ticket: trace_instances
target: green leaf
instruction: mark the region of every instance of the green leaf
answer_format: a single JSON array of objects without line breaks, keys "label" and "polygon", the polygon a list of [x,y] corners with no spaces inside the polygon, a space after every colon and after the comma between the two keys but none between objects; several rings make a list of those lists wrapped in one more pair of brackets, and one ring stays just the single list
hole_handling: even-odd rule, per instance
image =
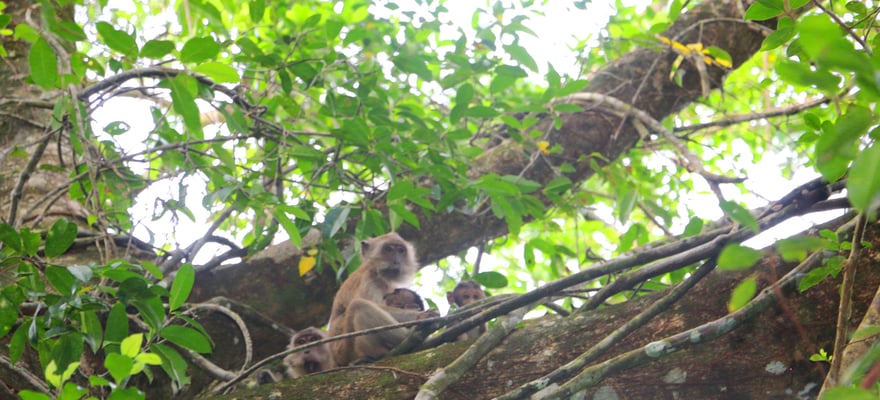
[{"label": "green leaf", "polygon": [[351,209],[345,206],[332,208],[328,211],[321,226],[322,236],[323,238],[328,239],[334,237],[339,230],[347,222],[349,213]]},{"label": "green leaf", "polygon": [[113,378],[116,383],[119,384],[124,380],[130,376],[134,363],[132,358],[118,353],[108,353],[103,364]]},{"label": "green leaf", "polygon": [[93,353],[97,353],[100,347],[103,336],[102,326],[95,311],[89,310],[85,310],[80,313],[81,330],[84,336],[84,339],[91,349]]},{"label": "green leaf", "polygon": [[28,390],[24,390],[18,393],[22,400],[53,400],[53,398],[45,394],[40,392],[36,392]]},{"label": "green leaf", "polygon": [[506,277],[502,274],[494,271],[486,271],[474,275],[473,279],[481,285],[487,288],[503,288],[508,286],[508,281]]},{"label": "green leaf", "polygon": [[846,185],[847,189],[847,195],[854,208],[860,212],[866,212],[876,210],[880,203],[880,145],[875,141],[872,145],[856,157],[849,172]]},{"label": "green leaf", "polygon": [[170,325],[163,328],[159,331],[159,335],[173,343],[185,348],[201,353],[211,353],[211,346],[209,341],[206,337],[196,330],[186,327],[178,325]]},{"label": "green leaf", "polygon": [[59,388],[70,378],[80,365],[80,361],[73,362],[67,365],[67,367],[63,370],[59,368],[57,362],[51,359],[45,369],[44,374],[46,381],[54,387]]},{"label": "green leaf", "polygon": [[494,76],[490,84],[489,90],[491,94],[497,95],[512,86],[513,86],[517,78],[511,76],[498,74]]},{"label": "green leaf", "polygon": [[21,358],[26,348],[28,325],[21,325],[18,327],[10,340],[9,347],[9,356],[11,364],[16,364]]},{"label": "green leaf", "polygon": [[237,71],[229,65],[218,62],[207,62],[199,65],[194,68],[194,72],[204,75],[216,83],[237,83],[241,80]]},{"label": "green leaf", "polygon": [[66,268],[54,265],[50,265],[45,268],[45,275],[50,284],[56,291],[62,295],[71,295],[74,291],[74,285],[76,284],[77,280]]},{"label": "green leaf", "polygon": [[163,361],[161,366],[164,371],[173,381],[178,390],[190,384],[190,379],[186,374],[187,363],[179,353],[174,349],[165,345],[155,343],[150,346],[151,352],[158,354]]},{"label": "green leaf", "polygon": [[634,188],[628,185],[621,185],[617,194],[617,206],[616,208],[618,220],[625,224],[628,220],[630,214],[637,204],[638,194],[634,189]]},{"label": "green leaf", "polygon": [[160,356],[156,354],[150,353],[140,353],[135,357],[135,361],[138,362],[149,365],[162,365],[162,360]]},{"label": "green leaf", "polygon": [[473,86],[469,83],[463,84],[457,89],[455,99],[455,106],[467,106],[471,101],[474,97],[474,90]]},{"label": "green leaf", "polygon": [[299,229],[293,221],[288,217],[283,209],[284,206],[278,206],[273,211],[273,216],[278,222],[289,236],[291,242],[297,247],[301,247],[302,239]]},{"label": "green leaf", "polygon": [[193,82],[193,78],[183,75],[178,75],[177,77],[166,80],[170,87],[170,93],[174,110],[183,117],[188,133],[192,135],[197,139],[202,139],[204,136],[201,123],[199,110],[196,104],[194,95],[187,87]]},{"label": "green leaf", "polygon": [[493,108],[482,106],[469,107],[464,113],[464,116],[470,117],[481,118],[492,118],[498,116],[500,113]]},{"label": "green leaf", "polygon": [[400,225],[404,221],[412,225],[418,229],[420,225],[420,223],[417,215],[411,211],[403,204],[394,204],[388,206],[389,210],[389,216],[391,220],[392,229],[397,229]]},{"label": "green leaf", "polygon": [[832,387],[825,392],[822,397],[822,400],[876,400],[876,395],[869,390],[853,387]]},{"label": "green leaf", "polygon": [[135,58],[138,53],[138,48],[134,36],[122,31],[118,30],[108,23],[103,21],[101,22],[97,22],[95,26],[98,33],[101,37],[106,45],[111,49],[119,52],[128,57]]},{"label": "green leaf", "polygon": [[750,276],[738,284],[734,289],[731,294],[730,300],[728,304],[728,310],[731,312],[738,310],[747,304],[755,295],[757,291],[757,286],[755,276]]},{"label": "green leaf", "polygon": [[157,59],[161,59],[175,50],[175,46],[174,42],[165,40],[151,40],[146,43],[140,51],[140,56],[146,58]]},{"label": "green leaf", "polygon": [[76,400],[80,399],[88,393],[88,389],[81,387],[75,383],[71,382],[67,382],[64,386],[61,394],[58,398],[58,400]]},{"label": "green leaf", "polygon": [[538,67],[535,61],[526,49],[518,45],[505,45],[503,47],[508,54],[521,65],[524,66],[534,72],[538,72]]},{"label": "green leaf", "polygon": [[189,263],[186,263],[181,266],[176,273],[170,290],[169,309],[171,311],[177,310],[187,299],[190,294],[194,283],[195,273],[193,266]]},{"label": "green leaf", "polygon": [[724,201],[719,204],[719,207],[723,210],[725,214],[735,221],[757,233],[760,229],[756,219],[748,210],[736,202],[728,201]]},{"label": "green leaf", "polygon": [[554,201],[558,201],[561,197],[563,193],[569,190],[573,186],[572,181],[568,178],[564,176],[560,176],[555,178],[549,182],[545,185],[543,191],[545,195],[549,198]]},{"label": "green leaf", "polygon": [[864,107],[852,106],[835,121],[833,130],[823,131],[816,143],[816,168],[828,182],[834,182],[845,174],[850,162],[856,157],[857,153],[859,140],[867,131],[872,122],[872,114],[870,110]]},{"label": "green leaf", "polygon": [[164,321],[165,311],[162,302],[158,296],[155,297],[142,299],[132,301],[131,304],[137,308],[141,317],[153,331],[158,330]]},{"label": "green leaf", "polygon": [[695,236],[701,232],[704,225],[704,221],[697,217],[692,217],[686,226],[682,235],[684,237]]},{"label": "green leaf", "polygon": [[146,396],[146,393],[141,391],[136,387],[129,387],[127,388],[116,388],[111,392],[109,397],[107,397],[107,400],[144,400]]},{"label": "green leaf", "polygon": [[71,332],[60,336],[52,345],[50,360],[54,361],[59,371],[65,371],[61,375],[62,382],[69,378],[68,372],[71,372],[69,367],[73,365],[79,366],[80,357],[83,355],[83,338],[79,333]]},{"label": "green leaf", "polygon": [[118,344],[126,337],[128,336],[129,330],[129,324],[127,314],[125,310],[125,305],[121,303],[116,303],[110,310],[106,325],[106,342],[110,342]]},{"label": "green leaf", "polygon": [[48,258],[56,257],[66,252],[73,243],[77,234],[77,228],[76,224],[68,222],[65,218],[60,218],[51,226],[47,234],[45,248],[45,253]]},{"label": "green leaf", "polygon": [[22,251],[29,256],[33,256],[37,255],[42,239],[39,233],[35,232],[31,232],[29,228],[21,228],[20,232],[21,242],[23,246]]},{"label": "green leaf", "polygon": [[428,68],[424,59],[418,56],[400,55],[392,58],[393,64],[399,69],[405,73],[411,73],[416,75],[423,80],[428,81],[433,80],[433,74]]},{"label": "green leaf", "polygon": [[824,248],[828,245],[828,241],[820,238],[812,237],[794,237],[780,240],[776,244],[777,249],[785,261],[793,262],[794,261],[802,261],[806,258],[808,254]]},{"label": "green leaf", "polygon": [[761,2],[756,2],[751,5],[746,12],[744,16],[744,20],[752,20],[761,21],[770,19],[782,14],[785,11],[782,9],[778,9],[769,7]]},{"label": "green leaf", "polygon": [[58,70],[58,63],[55,52],[48,43],[44,39],[40,38],[37,42],[32,45],[28,57],[28,61],[31,73],[31,78],[35,84],[45,89],[53,89],[58,87],[60,80]]},{"label": "green leaf", "polygon": [[186,42],[180,52],[180,61],[184,63],[200,63],[215,58],[218,54],[220,50],[219,44],[211,37],[198,37],[190,39]]},{"label": "green leaf", "polygon": [[553,105],[553,111],[559,113],[576,113],[583,112],[584,109],[583,106],[577,104],[562,103]]},{"label": "green leaf", "polygon": [[815,87],[829,93],[833,93],[837,91],[839,87],[841,79],[840,77],[825,69],[818,69],[814,70],[806,63],[787,61],[780,61],[775,64],[776,71],[783,80],[790,83],[806,87]]},{"label": "green leaf", "polygon": [[13,250],[17,253],[22,253],[22,240],[18,232],[11,226],[7,224],[0,223],[0,242],[7,246]]},{"label": "green leaf", "polygon": [[4,296],[0,295],[0,338],[5,337],[10,331],[18,320],[18,306]]},{"label": "green leaf", "polygon": [[721,270],[740,270],[749,268],[762,258],[762,254],[760,251],[737,244],[727,244],[722,250],[718,258],[718,268]]},{"label": "green leaf", "polygon": [[250,18],[253,23],[258,23],[262,20],[265,10],[265,0],[252,0],[247,4],[249,4],[248,9]]},{"label": "green leaf", "polygon": [[157,280],[161,280],[164,278],[164,274],[162,272],[155,263],[147,261],[142,261],[141,266],[152,276]]},{"label": "green leaf", "polygon": [[135,333],[123,339],[120,345],[120,354],[133,358],[141,352],[141,347],[143,343],[144,338],[142,333]]}]

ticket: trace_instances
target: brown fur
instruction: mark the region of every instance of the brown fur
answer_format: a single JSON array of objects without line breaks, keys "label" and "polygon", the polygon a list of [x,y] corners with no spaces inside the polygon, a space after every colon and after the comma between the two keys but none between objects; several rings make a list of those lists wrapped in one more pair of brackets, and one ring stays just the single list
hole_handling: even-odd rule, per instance
[{"label": "brown fur", "polygon": [[[297,378],[309,374],[325,371],[336,367],[337,365],[331,354],[329,346],[326,343],[287,355],[283,360],[285,371],[290,378]],[[324,331],[313,327],[308,327],[296,333],[291,339],[288,349],[325,339],[327,335]]]},{"label": "brown fur", "polygon": [[425,309],[424,303],[421,297],[413,290],[404,288],[398,288],[390,293],[386,293],[383,297],[385,304],[390,307],[413,310],[424,311]]},{"label": "brown fur", "polygon": [[[362,264],[341,286],[334,299],[329,325],[329,332],[332,337],[348,333],[423,318],[427,312],[437,315],[432,311],[424,311],[406,310],[387,306],[382,297],[395,289],[409,286],[418,267],[413,246],[394,232],[362,241]],[[330,346],[334,359],[338,365],[346,365],[361,359],[378,359],[403,340],[409,330],[404,327],[372,334],[331,342]]]},{"label": "brown fur", "polygon": [[[447,292],[447,299],[451,307],[463,307],[486,297],[480,285],[472,280],[466,280],[458,283],[452,292]],[[474,339],[485,333],[487,329],[486,324],[474,328],[462,334],[456,339],[460,341],[463,340]]]}]

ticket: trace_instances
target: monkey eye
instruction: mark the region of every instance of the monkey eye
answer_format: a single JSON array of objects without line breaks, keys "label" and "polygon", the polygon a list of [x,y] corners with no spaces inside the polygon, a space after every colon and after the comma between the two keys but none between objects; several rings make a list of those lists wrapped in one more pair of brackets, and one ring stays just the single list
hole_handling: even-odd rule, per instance
[{"label": "monkey eye", "polygon": [[401,245],[388,244],[383,247],[383,251],[387,253],[398,253],[403,254],[407,251],[406,250],[405,246]]}]

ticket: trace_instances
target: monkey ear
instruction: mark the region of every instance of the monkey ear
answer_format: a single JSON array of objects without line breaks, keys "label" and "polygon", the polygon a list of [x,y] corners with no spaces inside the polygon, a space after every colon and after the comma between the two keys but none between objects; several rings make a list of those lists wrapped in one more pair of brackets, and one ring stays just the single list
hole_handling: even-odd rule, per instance
[{"label": "monkey ear", "polygon": [[446,295],[447,300],[450,306],[453,306],[457,304],[455,304],[454,293],[452,292],[447,292]]},{"label": "monkey ear", "polygon": [[361,254],[364,255],[366,254],[369,248],[369,242],[365,240],[361,242]]}]

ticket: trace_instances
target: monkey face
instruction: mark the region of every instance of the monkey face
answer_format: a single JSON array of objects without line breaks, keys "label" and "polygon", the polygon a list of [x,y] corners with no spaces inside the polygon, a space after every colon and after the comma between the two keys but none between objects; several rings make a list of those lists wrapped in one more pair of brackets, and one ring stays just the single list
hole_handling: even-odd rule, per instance
[{"label": "monkey face", "polygon": [[[334,366],[327,344],[320,345],[291,354],[284,358],[284,364],[295,369],[299,375],[293,375],[298,376],[319,372]],[[313,342],[322,340],[326,338],[324,332],[316,328],[310,327],[300,331],[292,338],[288,348],[298,347]]]},{"label": "monkey face", "polygon": [[[294,346],[301,346],[313,342],[318,341],[324,339],[321,335],[310,333],[305,333],[307,334],[298,335],[294,338],[293,342]],[[308,349],[304,351],[308,352]]]},{"label": "monkey face", "polygon": [[387,306],[392,307],[410,310],[424,311],[424,304],[420,296],[412,290],[403,288],[398,288],[392,292],[384,295],[383,298]]},{"label": "monkey face", "polygon": [[481,290],[473,289],[460,289],[455,290],[454,295],[456,303],[460,306],[465,306],[474,302],[481,299],[486,298]]}]

